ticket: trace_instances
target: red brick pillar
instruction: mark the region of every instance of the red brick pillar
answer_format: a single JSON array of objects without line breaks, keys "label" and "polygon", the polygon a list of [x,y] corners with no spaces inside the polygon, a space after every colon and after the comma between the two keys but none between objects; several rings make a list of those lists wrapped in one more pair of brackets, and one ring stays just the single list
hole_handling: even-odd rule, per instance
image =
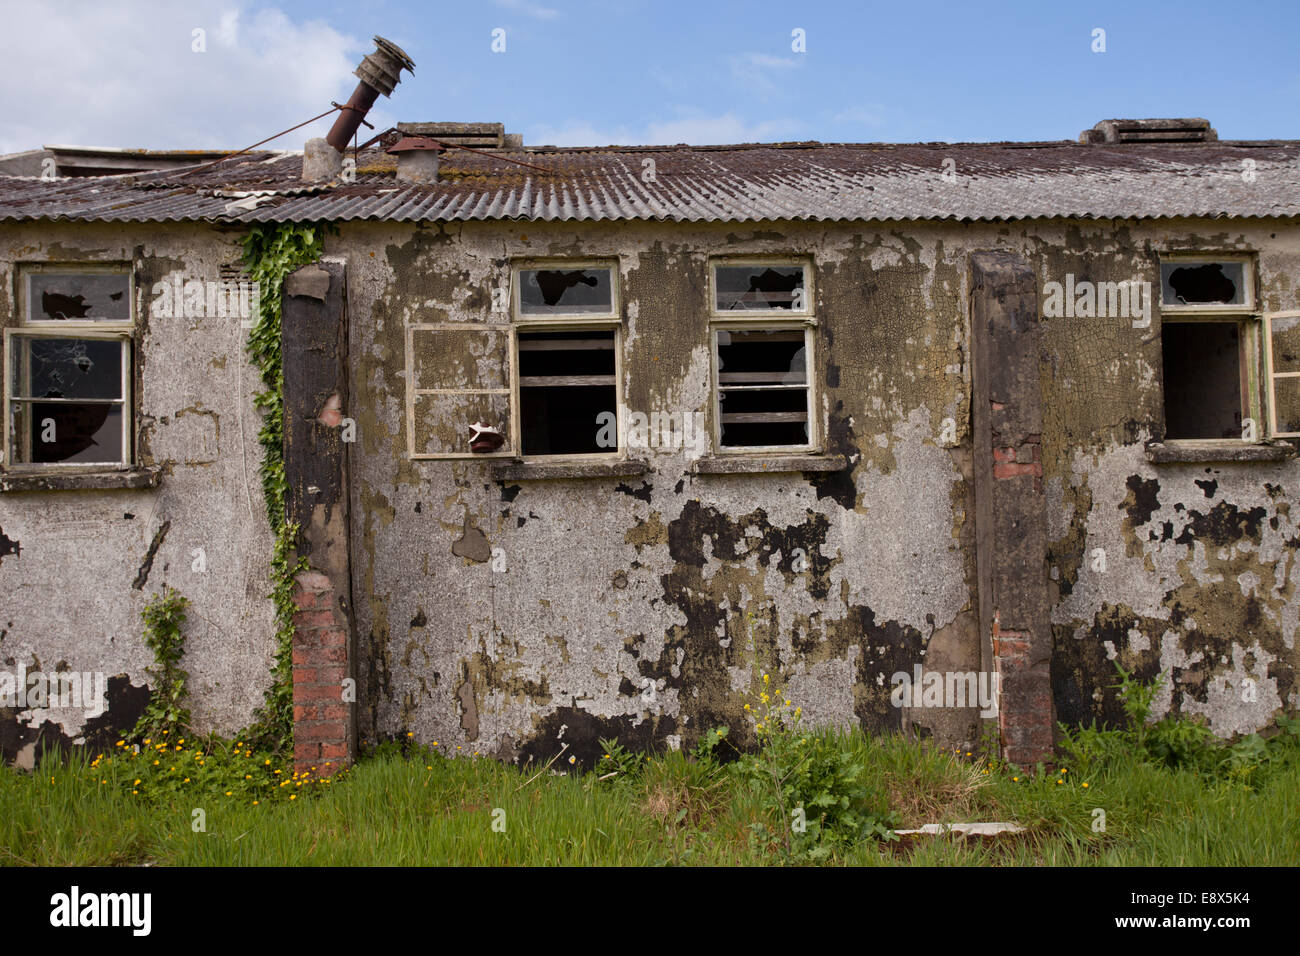
[{"label": "red brick pillar", "polygon": [[355,686],[346,683],[351,677],[348,622],[329,578],[318,571],[307,571],[297,577],[294,600],[298,609],[294,616],[293,665],[294,770],[302,772],[315,768],[315,775],[329,776],[349,764],[353,756],[350,731],[351,701],[355,699]]}]

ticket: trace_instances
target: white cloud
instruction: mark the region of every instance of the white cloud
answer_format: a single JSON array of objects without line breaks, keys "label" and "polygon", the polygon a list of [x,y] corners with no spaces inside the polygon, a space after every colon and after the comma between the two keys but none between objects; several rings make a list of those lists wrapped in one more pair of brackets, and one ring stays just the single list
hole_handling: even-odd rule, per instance
[{"label": "white cloud", "polygon": [[748,52],[727,57],[732,76],[750,90],[760,92],[771,92],[778,87],[773,75],[778,72],[792,69],[798,65],[795,59],[754,52]]},{"label": "white cloud", "polygon": [[[5,90],[6,117],[0,131],[0,153],[30,149],[49,144],[160,148],[242,147],[325,111],[332,100],[343,102],[356,84],[352,71],[372,46],[366,38],[344,35],[321,21],[295,22],[276,8],[251,9],[251,0],[198,0],[188,8],[133,0],[117,0],[113,3],[32,1],[9,6],[0,46],[0,87]],[[268,144],[269,148],[299,149],[308,137],[324,135],[334,117],[329,117]],[[393,123],[383,112],[382,102],[367,119],[381,129]],[[192,30],[205,30],[206,52],[192,52]]]},{"label": "white cloud", "polygon": [[542,6],[529,0],[494,0],[497,6],[517,12],[538,19],[548,20],[557,18],[559,14],[558,10]]},{"label": "white cloud", "polygon": [[803,139],[806,133],[806,126],[802,120],[783,118],[751,122],[733,113],[708,115],[684,109],[676,119],[650,121],[637,129],[622,126],[610,128],[597,127],[586,121],[575,120],[558,127],[539,125],[531,128],[525,138],[525,144],[567,146],[641,145],[710,145],[753,142],[777,142]]}]

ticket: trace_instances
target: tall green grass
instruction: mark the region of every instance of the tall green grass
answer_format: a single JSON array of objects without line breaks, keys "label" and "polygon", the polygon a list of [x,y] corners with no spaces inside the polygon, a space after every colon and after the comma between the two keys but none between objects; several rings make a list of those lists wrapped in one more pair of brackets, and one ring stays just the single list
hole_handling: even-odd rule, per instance
[{"label": "tall green grass", "polygon": [[[448,758],[428,750],[386,748],[329,782],[279,788],[272,799],[244,778],[250,763],[269,768],[261,758],[214,764],[225,769],[191,791],[166,783],[166,763],[143,771],[133,761],[93,766],[84,758],[46,759],[32,772],[0,768],[0,862],[6,865],[171,865],[204,866],[327,865],[759,865],[783,862],[753,838],[754,824],[770,817],[762,796],[726,766],[674,752],[651,757],[630,776],[519,768],[483,758]],[[1172,767],[1116,746],[1110,754],[1027,771],[904,739],[826,729],[814,735],[863,763],[874,790],[886,794],[896,829],[934,822],[1007,821],[1025,826],[1024,833],[985,841],[930,837],[892,843],[875,840],[837,849],[827,862],[854,865],[1066,865],[1243,866],[1300,864],[1300,761],[1291,747],[1277,750],[1263,774],[1211,774],[1202,766]],[[205,829],[195,832],[195,809],[203,811]],[[237,779],[246,789],[237,792],[221,774]],[[1097,810],[1105,811],[1105,828],[1096,830]]]}]

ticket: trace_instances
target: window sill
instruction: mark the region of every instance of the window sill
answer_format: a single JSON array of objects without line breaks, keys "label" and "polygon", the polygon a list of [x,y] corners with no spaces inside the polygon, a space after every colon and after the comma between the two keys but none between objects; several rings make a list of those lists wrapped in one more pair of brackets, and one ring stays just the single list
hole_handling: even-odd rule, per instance
[{"label": "window sill", "polygon": [[615,461],[576,461],[548,462],[509,460],[492,464],[492,477],[497,480],[529,480],[633,477],[647,473],[650,469],[649,463],[641,460],[630,459]]},{"label": "window sill", "polygon": [[1276,441],[1268,444],[1252,443],[1236,440],[1195,440],[1186,439],[1147,443],[1146,448],[1147,460],[1157,464],[1172,463],[1241,462],[1279,462],[1296,457],[1296,448],[1286,441]]},{"label": "window sill", "polygon": [[848,466],[844,455],[795,454],[793,455],[729,456],[702,458],[693,463],[692,472],[699,474],[732,474],[802,472],[831,472],[843,470]]},{"label": "window sill", "polygon": [[58,473],[54,472],[11,472],[0,475],[0,493],[33,491],[144,489],[156,487],[161,483],[162,469],[157,467],[111,471]]}]

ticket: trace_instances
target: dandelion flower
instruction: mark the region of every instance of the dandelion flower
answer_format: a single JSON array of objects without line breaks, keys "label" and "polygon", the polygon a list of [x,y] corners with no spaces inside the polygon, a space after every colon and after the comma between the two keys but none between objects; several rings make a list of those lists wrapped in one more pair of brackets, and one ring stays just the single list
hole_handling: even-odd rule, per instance
[{"label": "dandelion flower", "polygon": [[296,794],[291,794],[289,798],[291,800],[295,800],[296,798]]},{"label": "dandelion flower", "polygon": [[1085,788],[1086,788],[1090,785],[1086,782],[1085,782],[1080,785]]}]

